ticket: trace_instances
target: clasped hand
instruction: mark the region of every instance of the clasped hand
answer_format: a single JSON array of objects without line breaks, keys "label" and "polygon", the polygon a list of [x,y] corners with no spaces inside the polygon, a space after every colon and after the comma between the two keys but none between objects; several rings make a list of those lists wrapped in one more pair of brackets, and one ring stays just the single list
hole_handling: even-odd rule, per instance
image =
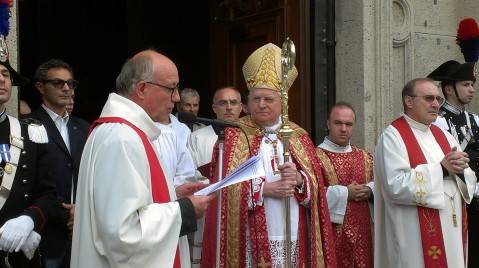
[{"label": "clasped hand", "polygon": [[468,154],[464,152],[459,151],[458,152],[456,147],[453,147],[451,151],[447,154],[445,156],[441,162],[442,166],[451,174],[459,174],[463,173],[465,168],[469,167],[468,164],[469,161]]},{"label": "clasped hand", "polygon": [[294,195],[295,189],[297,186],[301,186],[303,183],[303,179],[300,173],[298,172],[294,163],[287,162],[287,163],[278,166],[280,173],[280,179],[276,181],[272,182],[265,182],[263,190],[263,196],[281,198],[290,197]]},{"label": "clasped hand", "polygon": [[31,259],[40,241],[40,235],[33,231],[34,225],[33,221],[30,216],[23,215],[9,220],[0,228],[0,250],[8,252],[17,252],[21,249],[23,251],[27,258]]},{"label": "clasped hand", "polygon": [[347,186],[348,192],[348,200],[351,200],[356,202],[365,201],[369,200],[372,194],[372,189],[368,186],[365,184],[358,184],[357,182],[353,181],[353,183],[352,183]]}]

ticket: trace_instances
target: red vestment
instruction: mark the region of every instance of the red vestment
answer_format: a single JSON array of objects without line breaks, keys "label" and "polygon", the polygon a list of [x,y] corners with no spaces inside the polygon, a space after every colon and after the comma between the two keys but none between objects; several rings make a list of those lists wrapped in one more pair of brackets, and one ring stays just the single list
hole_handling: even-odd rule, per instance
[{"label": "red vestment", "polygon": [[[338,267],[351,267],[366,268],[373,267],[374,260],[373,254],[372,228],[370,211],[368,201],[355,202],[349,200],[347,203],[343,224],[337,224],[333,223],[336,237],[336,252]],[[373,160],[371,155],[364,150],[352,146],[352,151],[347,153],[338,153],[319,148],[317,149],[318,155],[322,163],[325,170],[325,176],[330,185],[340,185],[347,186],[355,181],[358,184],[365,184],[373,180]]]},{"label": "red vestment", "polygon": [[[297,252],[297,267],[336,267],[336,260],[334,250],[333,234],[330,222],[321,167],[315,152],[314,146],[307,133],[297,125],[292,124],[293,133],[290,139],[290,151],[297,168],[307,174],[309,180],[310,198],[309,209],[300,205]],[[246,234],[248,226],[251,239],[253,258],[259,260],[258,267],[271,267],[271,256],[269,251],[266,220],[276,220],[281,221],[285,219],[266,219],[262,207],[258,205],[254,211],[248,209],[248,200],[250,196],[250,182],[239,183],[222,190],[221,223],[221,267],[245,267],[246,255]],[[260,127],[253,123],[249,116],[241,118],[238,122],[245,131],[251,144],[251,153],[249,150],[247,140],[244,134],[237,129],[227,129],[225,133],[225,140],[223,164],[223,172],[225,176],[252,155],[257,153],[264,135]],[[216,222],[217,204],[211,204],[207,212],[203,244],[201,267],[215,267]],[[212,172],[217,170],[217,160],[214,156],[212,163]],[[298,192],[294,197],[301,203],[301,196]],[[216,181],[216,176],[212,176],[212,181]],[[256,229],[252,228],[256,220]]]}]

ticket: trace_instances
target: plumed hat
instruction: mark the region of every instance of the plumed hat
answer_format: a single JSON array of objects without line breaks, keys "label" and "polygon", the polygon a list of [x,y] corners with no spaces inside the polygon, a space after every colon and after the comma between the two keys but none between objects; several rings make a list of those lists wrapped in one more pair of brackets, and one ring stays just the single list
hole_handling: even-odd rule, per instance
[{"label": "plumed hat", "polygon": [[478,61],[479,57],[479,28],[477,23],[474,18],[467,17],[460,21],[457,33],[456,39],[457,43],[460,47],[463,54],[466,62],[472,62],[474,63]]},{"label": "plumed hat", "polygon": [[9,70],[11,77],[12,85],[17,86],[22,86],[28,84],[29,79],[23,76],[16,72],[10,64],[9,59],[8,46],[7,48],[6,38],[8,34],[9,30],[10,6],[11,8],[13,0],[0,0],[0,64],[4,66]]},{"label": "plumed hat", "polygon": [[[277,46],[271,43],[269,43],[254,51],[247,59],[242,69],[248,90],[251,90],[255,88],[265,88],[274,90],[279,92],[281,89],[281,49]],[[289,89],[297,77],[298,73],[296,67],[294,67],[289,71],[285,89],[289,90]]]},{"label": "plumed hat", "polygon": [[476,82],[475,72],[475,68],[474,63],[467,62],[462,64],[454,60],[450,60],[442,64],[431,73],[427,77],[437,81],[463,81],[470,80]]}]

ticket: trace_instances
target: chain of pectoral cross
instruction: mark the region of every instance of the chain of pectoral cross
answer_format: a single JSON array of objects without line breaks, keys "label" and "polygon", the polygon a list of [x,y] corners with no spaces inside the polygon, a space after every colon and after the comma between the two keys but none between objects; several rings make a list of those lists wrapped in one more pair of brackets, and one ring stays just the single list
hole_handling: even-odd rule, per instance
[{"label": "chain of pectoral cross", "polygon": [[269,137],[267,133],[263,136],[272,144],[273,148],[273,157],[271,160],[271,164],[274,175],[279,174],[279,170],[277,168],[279,165],[279,155],[277,146],[278,144],[278,139],[273,140]]}]

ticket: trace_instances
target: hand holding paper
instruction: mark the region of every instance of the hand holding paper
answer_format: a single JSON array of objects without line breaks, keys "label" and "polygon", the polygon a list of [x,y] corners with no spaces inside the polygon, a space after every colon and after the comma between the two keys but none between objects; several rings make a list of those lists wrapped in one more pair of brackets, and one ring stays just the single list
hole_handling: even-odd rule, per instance
[{"label": "hand holding paper", "polygon": [[265,172],[263,164],[261,155],[260,154],[250,158],[243,163],[226,177],[222,180],[216,183],[210,185],[196,192],[195,195],[208,195],[214,192],[231,185],[245,181],[255,178],[265,176]]}]

